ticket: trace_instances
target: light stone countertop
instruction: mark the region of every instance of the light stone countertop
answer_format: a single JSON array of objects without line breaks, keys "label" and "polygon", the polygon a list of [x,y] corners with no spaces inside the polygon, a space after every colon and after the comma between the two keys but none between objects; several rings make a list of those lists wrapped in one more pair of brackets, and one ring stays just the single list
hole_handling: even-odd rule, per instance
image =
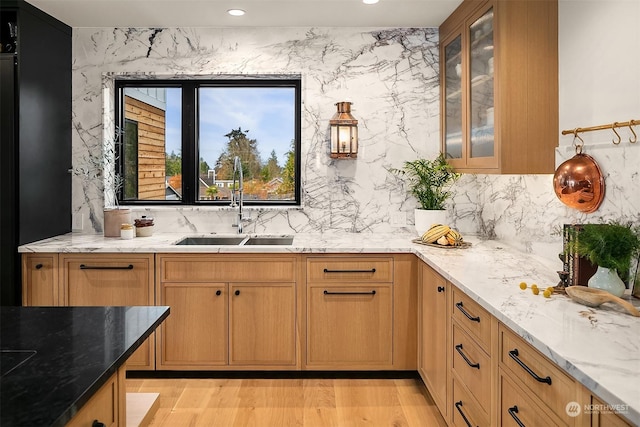
[{"label": "light stone countertop", "polygon": [[[175,242],[186,236],[197,234],[157,233],[152,236],[128,240],[92,235],[72,233],[21,246],[18,252],[104,253],[312,253],[413,253],[468,295],[608,404],[618,405],[619,412],[635,424],[640,425],[640,319],[626,314],[616,306],[609,304],[594,309],[576,303],[565,296],[555,294],[549,299],[519,289],[518,284],[523,281],[529,284],[536,283],[541,289],[557,284],[559,280],[556,271],[561,269],[562,264],[523,253],[499,241],[465,238],[473,245],[467,249],[442,249],[411,243],[414,235],[403,232],[386,234],[314,233],[295,235],[291,246],[176,246]],[[640,307],[640,299],[632,302]]]}]

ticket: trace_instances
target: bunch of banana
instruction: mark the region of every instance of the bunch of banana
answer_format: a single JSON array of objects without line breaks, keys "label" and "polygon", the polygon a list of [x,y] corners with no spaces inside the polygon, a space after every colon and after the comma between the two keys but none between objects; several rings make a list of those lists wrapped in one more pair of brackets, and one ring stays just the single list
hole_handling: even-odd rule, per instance
[{"label": "bunch of banana", "polygon": [[447,225],[439,224],[434,224],[421,236],[421,240],[425,243],[436,243],[444,246],[448,245],[455,246],[460,246],[463,242],[463,238],[459,232]]}]

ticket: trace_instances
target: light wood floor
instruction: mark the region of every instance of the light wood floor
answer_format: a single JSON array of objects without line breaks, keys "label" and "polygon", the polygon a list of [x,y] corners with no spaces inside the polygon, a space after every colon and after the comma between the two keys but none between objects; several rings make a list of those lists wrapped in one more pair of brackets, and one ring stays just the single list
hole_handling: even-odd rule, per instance
[{"label": "light wood floor", "polygon": [[127,379],[127,392],[160,392],[160,406],[150,427],[213,426],[231,427],[236,426],[274,427],[291,426],[314,427],[388,426],[443,427],[447,426],[421,381],[415,379],[303,379]]}]

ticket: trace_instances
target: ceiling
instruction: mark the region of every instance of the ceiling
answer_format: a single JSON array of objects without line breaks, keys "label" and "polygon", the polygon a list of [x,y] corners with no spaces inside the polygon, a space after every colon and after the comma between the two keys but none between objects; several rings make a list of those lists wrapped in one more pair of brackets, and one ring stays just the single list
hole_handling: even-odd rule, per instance
[{"label": "ceiling", "polygon": [[[377,4],[367,5],[360,0],[28,0],[28,2],[72,27],[310,27],[437,27],[463,0],[380,0]],[[243,17],[232,17],[225,12],[233,8],[245,9],[246,13]]]}]

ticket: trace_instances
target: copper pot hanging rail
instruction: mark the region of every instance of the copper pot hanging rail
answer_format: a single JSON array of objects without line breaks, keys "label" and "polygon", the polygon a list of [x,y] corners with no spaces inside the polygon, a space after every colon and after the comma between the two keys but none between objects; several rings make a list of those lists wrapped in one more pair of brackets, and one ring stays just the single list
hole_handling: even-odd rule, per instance
[{"label": "copper pot hanging rail", "polygon": [[572,134],[577,135],[578,133],[594,131],[599,130],[612,130],[615,134],[618,140],[614,139],[612,142],[617,145],[621,142],[621,137],[615,129],[617,128],[628,127],[634,138],[629,138],[629,142],[633,143],[637,142],[637,135],[634,130],[632,126],[640,125],[640,120],[630,120],[626,122],[614,122],[610,124],[601,125],[589,127],[581,128],[577,128],[569,130],[563,130],[561,135],[565,135]]}]

